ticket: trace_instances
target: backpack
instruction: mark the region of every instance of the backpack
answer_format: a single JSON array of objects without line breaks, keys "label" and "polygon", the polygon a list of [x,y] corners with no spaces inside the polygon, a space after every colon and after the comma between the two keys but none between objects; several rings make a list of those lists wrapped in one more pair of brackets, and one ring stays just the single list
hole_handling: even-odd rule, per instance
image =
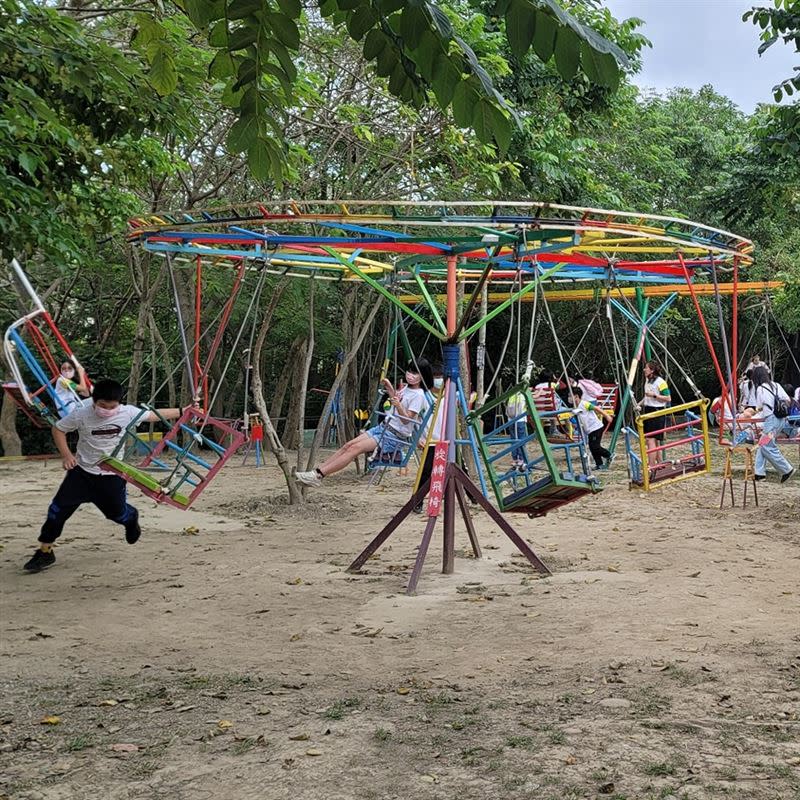
[{"label": "backpack", "polygon": [[773,395],[774,399],[774,403],[772,411],[774,415],[777,419],[784,419],[790,415],[790,403],[778,396],[777,392],[770,387],[769,390]]}]

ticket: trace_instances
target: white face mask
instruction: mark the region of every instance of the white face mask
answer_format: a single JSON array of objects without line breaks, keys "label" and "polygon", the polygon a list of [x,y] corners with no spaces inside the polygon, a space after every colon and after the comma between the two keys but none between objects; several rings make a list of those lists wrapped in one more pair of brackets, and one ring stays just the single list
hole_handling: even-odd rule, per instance
[{"label": "white face mask", "polygon": [[433,385],[435,389],[441,389],[445,380],[441,377],[437,377],[433,379]]},{"label": "white face mask", "polygon": [[68,379],[70,379],[74,377],[75,373],[74,369],[70,368],[65,368],[61,370],[61,372],[62,376]]}]

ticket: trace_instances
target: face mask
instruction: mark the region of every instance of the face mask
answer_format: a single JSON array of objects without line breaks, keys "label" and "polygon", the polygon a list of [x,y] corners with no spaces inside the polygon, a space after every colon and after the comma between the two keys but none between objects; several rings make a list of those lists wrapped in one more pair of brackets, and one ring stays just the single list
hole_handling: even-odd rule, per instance
[{"label": "face mask", "polygon": [[405,379],[407,384],[419,384],[421,380],[421,375],[409,371],[405,373]]},{"label": "face mask", "polygon": [[94,408],[95,412],[100,418],[107,419],[113,417],[117,412],[118,408],[109,409],[100,407],[95,404]]},{"label": "face mask", "polygon": [[444,382],[444,378],[436,377],[438,378],[434,378],[433,382],[434,388],[439,389],[443,388],[442,387]]},{"label": "face mask", "polygon": [[74,377],[75,373],[74,369],[68,368],[61,370],[61,372],[62,376],[68,379],[70,379]]}]

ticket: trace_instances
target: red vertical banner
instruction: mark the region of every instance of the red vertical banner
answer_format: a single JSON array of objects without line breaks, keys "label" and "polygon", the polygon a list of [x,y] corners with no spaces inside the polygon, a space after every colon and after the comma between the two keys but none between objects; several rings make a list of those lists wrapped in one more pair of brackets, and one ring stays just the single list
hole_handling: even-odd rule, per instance
[{"label": "red vertical banner", "polygon": [[440,441],[435,446],[433,463],[430,480],[430,486],[428,496],[428,506],[427,513],[428,517],[437,517],[441,511],[447,467],[447,459],[449,447],[449,441]]}]

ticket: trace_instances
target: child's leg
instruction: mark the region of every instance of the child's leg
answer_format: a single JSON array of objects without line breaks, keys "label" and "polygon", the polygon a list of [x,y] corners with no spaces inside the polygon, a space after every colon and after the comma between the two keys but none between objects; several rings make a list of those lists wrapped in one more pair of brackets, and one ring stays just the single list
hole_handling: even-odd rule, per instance
[{"label": "child's leg", "polygon": [[589,434],[588,441],[590,451],[595,461],[596,468],[602,466],[604,458],[610,458],[610,453],[602,444],[603,429],[599,429]]},{"label": "child's leg", "polygon": [[83,502],[91,502],[91,491],[86,479],[89,475],[79,467],[75,467],[71,470],[68,470],[56,494],[48,507],[47,518],[42,526],[38,540],[43,549],[48,549],[61,534],[66,522]]},{"label": "child's leg", "polygon": [[125,527],[127,542],[132,543],[139,539],[138,514],[137,509],[127,503],[126,483],[121,477],[114,475],[90,475],[92,486],[92,502],[104,515],[108,519]]},{"label": "child's leg", "polygon": [[352,440],[348,442],[337,451],[317,468],[323,476],[327,476],[341,470],[357,458],[359,455],[372,452],[378,444],[376,440],[364,432]]}]

